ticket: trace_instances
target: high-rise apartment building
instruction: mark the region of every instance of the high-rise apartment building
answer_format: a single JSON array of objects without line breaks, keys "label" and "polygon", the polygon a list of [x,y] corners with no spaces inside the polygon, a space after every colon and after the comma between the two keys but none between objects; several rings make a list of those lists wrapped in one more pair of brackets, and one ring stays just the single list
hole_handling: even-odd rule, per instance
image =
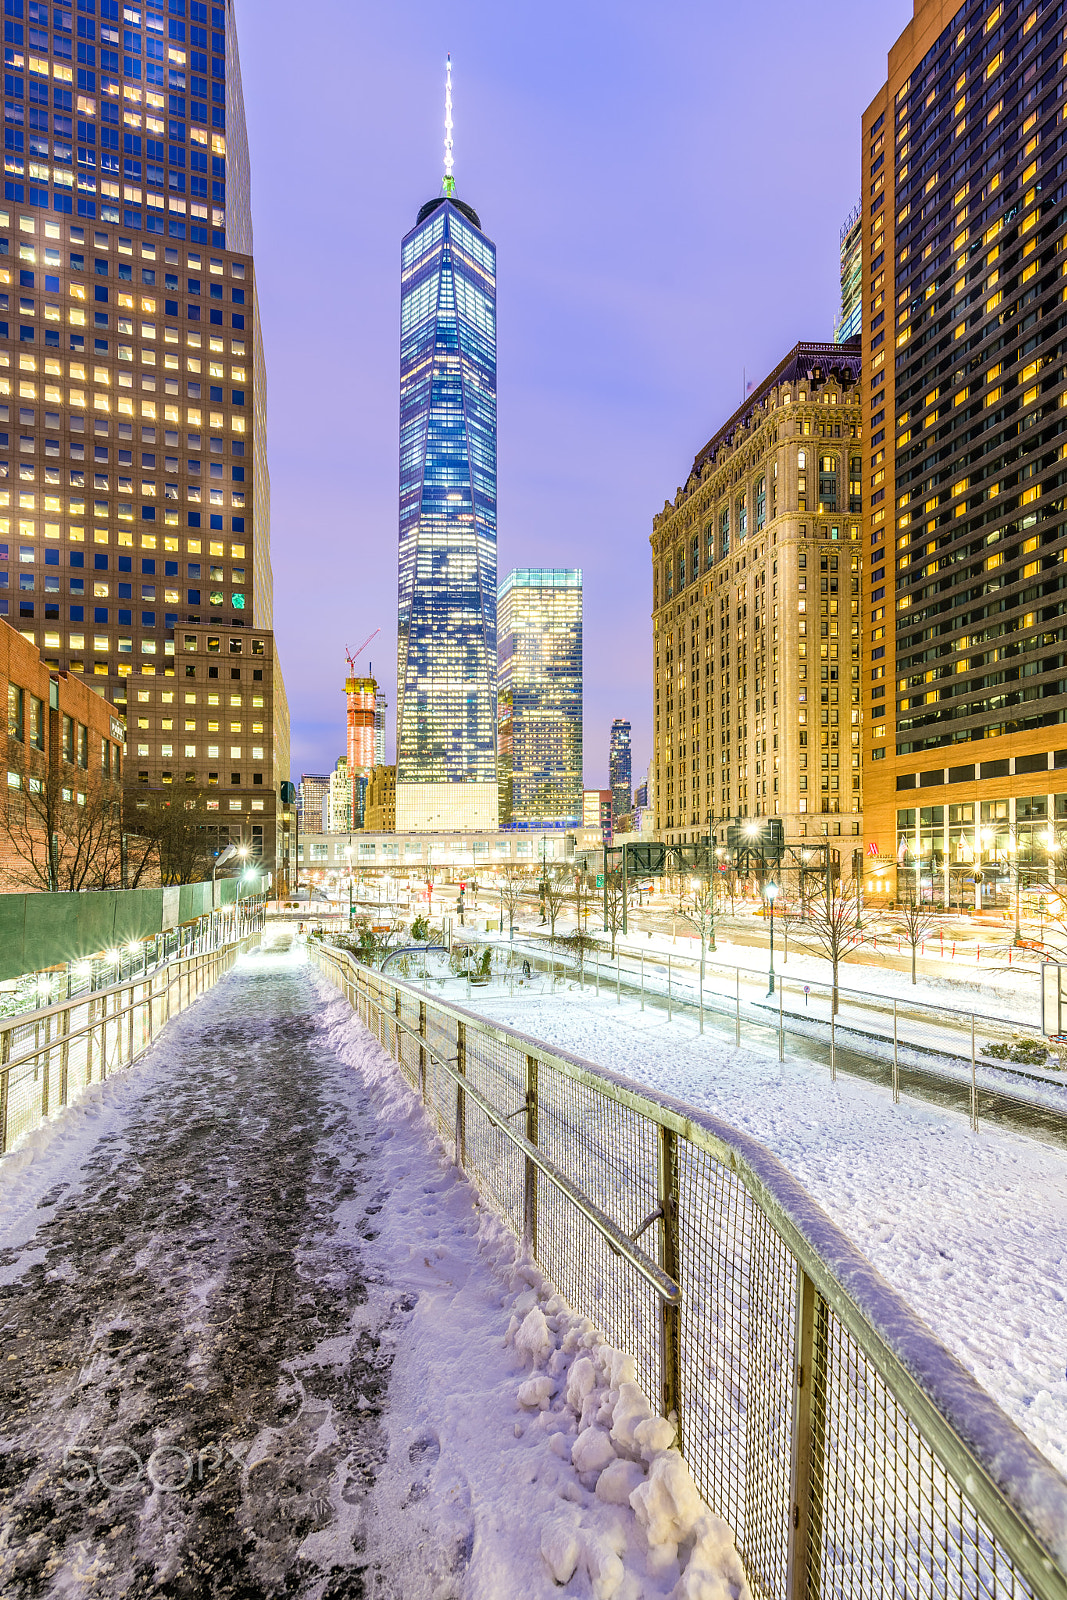
[{"label": "high-rise apartment building", "polygon": [[890,51],[886,83],[863,117],[864,233],[864,419],[872,500],[862,665],[868,701],[865,828],[869,892],[959,899],[953,876],[967,877],[969,894],[986,899],[1016,870],[1046,871],[1046,834],[1067,812],[1067,605],[1062,574],[1067,552],[1062,463],[1067,416],[1062,337],[1062,264],[1067,225],[1059,179],[1063,93],[1067,80],[1060,14],[1055,6],[916,0],[913,20]]},{"label": "high-rise apartment building", "polygon": [[245,830],[262,829],[264,862],[274,862],[281,820],[275,797],[287,758],[288,716],[280,671],[273,661],[273,711],[283,739],[235,740],[241,760],[205,756],[224,742],[207,683],[175,682],[172,700],[157,706],[166,680],[175,680],[186,627],[228,641],[247,629],[248,669],[253,637],[274,652],[263,361],[253,269],[247,145],[233,6],[177,0],[120,8],[116,0],[79,0],[78,8],[10,0],[5,11],[5,193],[0,215],[3,308],[0,326],[0,472],[9,482],[0,495],[0,613],[37,645],[49,666],[84,676],[128,717],[130,752],[127,781],[217,786]]},{"label": "high-rise apartment building", "polygon": [[862,561],[859,345],[798,344],[697,455],[685,485],[653,520],[654,753],[651,768],[657,831],[669,843],[699,841],[718,820],[729,816],[781,816],[788,836],[859,834],[861,809],[860,594]]},{"label": "high-rise apartment building", "polygon": [[498,816],[496,757],[497,579],[496,476],[496,251],[473,208],[457,198],[451,170],[450,98],[443,193],[425,204],[402,244],[401,323],[399,587],[396,805],[398,832],[496,827]]},{"label": "high-rise apartment building", "polygon": [[862,326],[863,287],[862,276],[863,213],[862,205],[857,205],[841,229],[840,238],[840,275],[841,313],[835,325],[834,338],[836,343],[844,343],[860,335]]},{"label": "high-rise apartment building", "polygon": [[582,813],[583,710],[583,594],[581,569],[519,569],[508,574],[498,591],[498,684],[500,807],[500,826],[521,828],[574,827]]},{"label": "high-rise apartment building", "polygon": [[632,806],[631,725],[629,721],[615,718],[611,726],[609,753],[609,782],[612,793],[613,814],[616,819],[629,814]]}]

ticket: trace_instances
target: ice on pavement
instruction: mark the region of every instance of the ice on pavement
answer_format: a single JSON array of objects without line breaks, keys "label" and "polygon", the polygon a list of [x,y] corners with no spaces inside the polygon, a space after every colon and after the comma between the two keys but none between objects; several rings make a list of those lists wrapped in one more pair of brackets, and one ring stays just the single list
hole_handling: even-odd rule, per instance
[{"label": "ice on pavement", "polygon": [[0,1433],[7,1515],[0,1541],[0,1590],[5,1596],[105,1594],[375,1596],[384,1600],[511,1595],[596,1597],[749,1600],[730,1531],[701,1504],[665,1420],[652,1416],[628,1360],[569,1310],[453,1167],[393,1064],[335,993],[294,953],[252,955],[167,1029],[139,1065],[93,1088],[0,1161]]}]

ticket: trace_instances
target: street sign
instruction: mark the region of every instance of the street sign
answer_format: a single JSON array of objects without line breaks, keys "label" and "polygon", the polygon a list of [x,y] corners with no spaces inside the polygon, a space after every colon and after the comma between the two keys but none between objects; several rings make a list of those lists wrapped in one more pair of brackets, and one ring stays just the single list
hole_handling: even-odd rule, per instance
[{"label": "street sign", "polygon": [[596,888],[601,890],[604,886],[604,874],[599,872],[596,876]]}]

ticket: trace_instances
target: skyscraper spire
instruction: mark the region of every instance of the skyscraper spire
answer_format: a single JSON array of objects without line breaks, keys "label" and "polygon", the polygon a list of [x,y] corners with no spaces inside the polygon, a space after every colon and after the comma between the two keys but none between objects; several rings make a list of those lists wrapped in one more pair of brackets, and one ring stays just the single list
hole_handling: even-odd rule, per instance
[{"label": "skyscraper spire", "polygon": [[452,196],[455,192],[455,182],[453,174],[452,103],[451,78],[451,58],[449,53],[446,57],[445,127],[444,154],[444,169],[443,192],[446,196]]}]

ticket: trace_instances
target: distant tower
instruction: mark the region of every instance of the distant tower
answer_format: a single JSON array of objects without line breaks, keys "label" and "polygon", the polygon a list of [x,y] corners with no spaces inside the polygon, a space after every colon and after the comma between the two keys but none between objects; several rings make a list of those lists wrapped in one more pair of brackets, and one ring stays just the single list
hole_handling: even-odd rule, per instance
[{"label": "distant tower", "polygon": [[[366,781],[375,762],[376,683],[373,677],[356,677],[351,669],[345,683],[347,703],[347,726],[346,771],[351,794],[349,811],[351,828],[362,827]],[[353,664],[350,657],[350,670]]]},{"label": "distant tower", "polygon": [[402,244],[396,831],[496,828],[498,819],[496,755],[497,688],[496,357],[496,252],[472,207],[456,197],[452,165],[451,69],[449,60],[446,95],[445,175],[441,194],[424,204]]},{"label": "distant tower", "polygon": [[834,343],[841,343],[860,336],[862,331],[862,307],[863,301],[862,268],[863,226],[861,206],[857,205],[840,230],[840,266],[841,314],[835,325]]},{"label": "distant tower", "polygon": [[631,723],[618,718],[613,721],[611,730],[609,760],[609,780],[612,796],[612,808],[614,819],[629,814],[632,808],[631,741]]},{"label": "distant tower", "polygon": [[505,578],[498,591],[498,724],[501,827],[527,828],[578,826],[582,816],[583,666],[582,570],[578,569],[516,569]]}]

